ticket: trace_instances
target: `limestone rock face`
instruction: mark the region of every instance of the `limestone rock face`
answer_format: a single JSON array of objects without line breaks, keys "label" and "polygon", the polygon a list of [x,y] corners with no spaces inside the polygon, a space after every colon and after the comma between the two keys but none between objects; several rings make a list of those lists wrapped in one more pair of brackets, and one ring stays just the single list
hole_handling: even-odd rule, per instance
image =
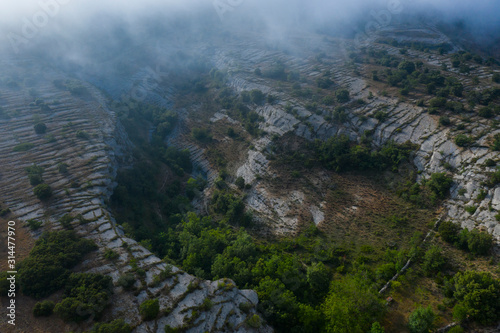
[{"label": "limestone rock face", "polygon": [[[255,107],[255,111],[265,120],[260,126],[268,134],[255,142],[255,147],[249,151],[247,159],[242,162],[236,174],[255,186],[247,195],[247,203],[257,216],[268,221],[272,231],[279,234],[291,232],[297,229],[298,219],[289,216],[290,206],[297,198],[297,194],[270,195],[270,184],[261,178],[269,175],[269,163],[262,151],[266,150],[270,137],[293,133],[308,140],[319,139],[324,140],[334,135],[345,134],[354,140],[359,140],[366,131],[371,131],[374,145],[381,145],[390,140],[400,143],[408,141],[419,145],[414,162],[420,173],[419,178],[428,178],[432,173],[448,171],[444,166],[454,169],[451,196],[444,203],[448,218],[468,228],[478,228],[486,230],[500,241],[500,224],[495,217],[500,206],[500,193],[498,186],[490,189],[481,185],[495,168],[483,166],[487,159],[498,159],[500,154],[488,148],[488,139],[500,131],[495,128],[490,128],[486,121],[476,116],[468,123],[462,122],[473,136],[478,137],[474,147],[466,148],[458,147],[454,142],[455,133],[451,133],[449,128],[438,125],[438,117],[429,114],[421,107],[416,106],[416,101],[401,101],[398,96],[385,96],[373,89],[346,64],[348,60],[345,49],[360,47],[347,43],[342,47],[326,38],[304,33],[301,40],[307,40],[327,56],[320,62],[312,60],[315,54],[307,49],[307,42],[296,52],[281,52],[271,51],[256,39],[252,42],[245,40],[246,52],[241,52],[241,41],[227,42],[213,57],[213,62],[217,68],[229,73],[228,84],[238,92],[259,89],[263,92],[272,94],[278,99],[275,103]],[[338,124],[324,119],[332,111],[327,109],[314,113],[307,111],[304,100],[276,88],[276,81],[253,74],[254,68],[270,68],[277,61],[281,61],[289,70],[298,72],[301,76],[314,78],[329,70],[336,87],[348,88],[352,100],[363,99],[365,103],[351,110],[345,123]],[[426,59],[427,64],[437,66],[447,64],[450,71],[457,75],[464,86],[473,86],[471,78],[475,76],[492,80],[486,66],[478,65],[468,74],[462,74],[451,66],[450,56],[431,54],[409,49],[407,59]],[[387,50],[389,54],[400,56],[398,48],[372,42],[387,35],[402,41],[413,39],[402,34],[396,34],[388,27],[373,35],[366,45],[377,50]],[[433,27],[413,29],[431,37],[416,37],[415,41],[424,40],[433,44],[450,43],[455,51],[459,50],[446,36]],[[306,202],[307,208],[312,214],[311,220],[318,224],[323,220],[322,208]],[[372,117],[376,111],[383,108],[386,115],[382,122]],[[486,197],[479,202],[474,202],[481,189],[487,191]],[[468,205],[478,206],[476,212],[471,215],[463,208]],[[295,114],[286,111],[286,105],[294,106]],[[454,121],[461,122],[458,116]]]},{"label": "limestone rock face", "polygon": [[[132,146],[126,134],[109,107],[110,101],[95,87],[83,81],[78,83],[89,92],[83,96],[76,96],[54,85],[54,80],[69,80],[62,72],[38,65],[36,59],[24,59],[34,68],[28,69],[24,62],[3,57],[0,66],[2,74],[16,78],[33,79],[29,89],[16,85],[0,85],[0,105],[4,111],[0,124],[0,152],[3,160],[0,166],[0,195],[4,203],[12,212],[11,218],[17,220],[20,226],[29,219],[44,221],[42,231],[63,229],[57,220],[67,213],[75,217],[81,214],[82,223],[76,218],[71,225],[79,235],[97,242],[99,249],[94,259],[83,262],[78,269],[82,271],[110,275],[115,283],[120,277],[132,271],[132,262],[145,271],[144,277],[135,283],[138,293],[128,292],[116,286],[104,320],[122,318],[136,328],[133,332],[164,332],[165,326],[178,327],[184,326],[188,332],[272,332],[271,328],[264,325],[258,329],[249,328],[245,323],[246,318],[255,314],[258,301],[257,294],[251,290],[239,290],[231,280],[209,281],[200,280],[174,267],[169,267],[170,273],[159,279],[159,274],[167,268],[165,263],[135,241],[126,237],[105,205],[115,186],[114,179],[118,166],[132,163],[128,154]],[[43,167],[43,180],[51,186],[53,194],[49,200],[41,201],[34,195],[25,168],[34,164]],[[145,299],[159,299],[161,316],[156,320],[144,322],[139,313],[139,306]],[[46,123],[47,131],[43,135],[35,133],[33,125],[39,122]],[[119,256],[117,260],[111,261],[104,258],[106,249],[113,249]],[[244,312],[238,307],[242,303],[248,303],[253,306],[250,311]],[[186,146],[191,150],[195,161],[201,152],[195,147]],[[58,171],[60,164],[67,164],[67,173]],[[19,149],[19,145],[25,143],[33,144],[25,149]],[[203,159],[197,161],[203,168]],[[38,238],[40,230],[32,235]],[[202,306],[209,301],[212,306]]]}]

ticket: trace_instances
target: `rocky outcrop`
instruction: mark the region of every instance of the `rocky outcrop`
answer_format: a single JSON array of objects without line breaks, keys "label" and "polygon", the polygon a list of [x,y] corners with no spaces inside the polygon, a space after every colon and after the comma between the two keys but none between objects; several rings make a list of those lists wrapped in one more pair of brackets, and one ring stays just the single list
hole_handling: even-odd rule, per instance
[{"label": "rocky outcrop", "polygon": [[[345,49],[355,50],[358,46],[343,42],[344,49],[333,39],[308,36],[315,50],[325,55],[323,61],[316,61],[314,52],[307,51],[307,42],[299,53],[270,51],[264,44],[246,41],[248,52],[239,52],[241,46],[238,41],[228,43],[214,55],[213,63],[220,69],[229,72],[228,84],[238,92],[255,89],[275,95],[278,101],[272,105],[268,104],[254,108],[264,119],[260,127],[268,133],[267,138],[258,141],[238,170],[237,176],[242,176],[246,182],[255,184],[256,188],[248,193],[247,204],[258,214],[274,225],[277,218],[288,226],[283,230],[295,230],[294,220],[286,217],[288,209],[282,209],[297,198],[291,194],[270,198],[267,184],[259,179],[268,172],[268,161],[260,150],[268,148],[269,138],[273,135],[282,135],[290,132],[309,140],[317,138],[324,140],[333,135],[341,133],[349,135],[351,139],[359,139],[365,132],[369,131],[375,144],[380,145],[389,140],[400,142],[410,141],[420,146],[414,162],[420,173],[419,178],[426,178],[436,172],[447,172],[445,165],[454,169],[453,176],[454,183],[450,198],[444,202],[448,218],[468,228],[483,228],[500,240],[500,223],[494,218],[500,208],[500,191],[499,187],[489,188],[482,185],[494,168],[483,166],[486,159],[498,160],[499,154],[488,149],[488,139],[499,131],[483,119],[472,117],[473,121],[466,122],[458,117],[453,118],[454,122],[462,124],[474,136],[478,137],[475,146],[468,148],[458,147],[454,142],[454,133],[438,124],[436,117],[427,113],[412,100],[403,101],[395,96],[384,96],[370,86],[347,62]],[[303,99],[293,97],[274,80],[255,75],[254,68],[270,68],[277,61],[283,63],[291,70],[299,72],[301,76],[314,79],[322,73],[329,71],[336,87],[347,87],[352,99],[363,99],[366,104],[351,107],[347,122],[334,125],[323,118],[332,110],[325,109],[315,113],[306,111]],[[478,65],[468,74],[462,74],[456,69],[452,68],[449,55],[430,54],[410,49],[405,57],[410,60],[422,59],[429,65],[447,64],[453,74],[457,76],[467,89],[475,89],[472,80],[473,75],[491,81],[491,74],[488,68]],[[410,29],[407,34],[399,32],[401,41],[413,40],[413,35],[423,36],[421,42],[432,40],[433,44],[448,43],[458,50],[444,34],[431,26],[427,28]],[[391,29],[387,28],[374,35],[366,44],[373,48],[387,50],[389,54],[401,56],[399,49],[388,45],[375,43],[378,38],[392,35]],[[321,209],[316,206],[310,206],[315,222],[321,220]],[[387,114],[382,122],[373,117],[379,109]],[[465,211],[465,206],[478,206],[473,215]],[[287,104],[293,106],[295,114],[284,111]],[[486,191],[486,196],[480,200],[476,198],[481,191]],[[277,232],[284,229],[271,227]]]}]

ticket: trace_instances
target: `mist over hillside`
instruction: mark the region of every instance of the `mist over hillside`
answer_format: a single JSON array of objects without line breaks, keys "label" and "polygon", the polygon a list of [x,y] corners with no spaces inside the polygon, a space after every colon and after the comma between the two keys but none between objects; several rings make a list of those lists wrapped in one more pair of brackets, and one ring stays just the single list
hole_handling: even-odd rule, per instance
[{"label": "mist over hillside", "polygon": [[495,15],[500,9],[498,2],[483,0],[472,3],[468,1],[402,1],[398,0],[382,1],[355,0],[347,2],[318,0],[308,1],[269,1],[243,0],[233,1],[217,0],[213,2],[201,0],[177,1],[160,1],[156,0],[120,2],[116,1],[78,1],[46,0],[40,1],[25,0],[14,3],[2,3],[0,9],[2,14],[0,44],[3,50],[15,54],[33,52],[63,56],[75,60],[85,61],[85,57],[93,58],[104,53],[112,54],[144,44],[148,40],[159,37],[188,39],[205,34],[219,34],[223,31],[260,31],[271,42],[285,41],[288,35],[294,31],[320,31],[333,35],[342,35],[350,38],[371,33],[388,26],[414,21],[459,26],[462,34],[470,34],[482,46],[492,45],[498,36],[500,21]]},{"label": "mist over hillside", "polygon": [[17,238],[15,264],[2,258],[14,257],[12,246],[0,246],[0,304],[16,304],[0,317],[0,332],[51,332],[168,333],[232,332],[245,333],[353,333],[496,332],[500,327],[500,24],[500,2],[484,0],[354,0],[348,1],[304,0],[21,0],[0,2],[0,239],[10,239],[14,225]]}]

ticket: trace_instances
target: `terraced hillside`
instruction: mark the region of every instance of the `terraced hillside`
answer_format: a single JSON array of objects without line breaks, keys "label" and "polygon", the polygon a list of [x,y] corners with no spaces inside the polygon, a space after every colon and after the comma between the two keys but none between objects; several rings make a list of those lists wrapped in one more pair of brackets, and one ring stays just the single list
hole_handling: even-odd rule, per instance
[{"label": "terraced hillside", "polygon": [[[500,207],[500,189],[495,185],[486,185],[496,167],[484,163],[488,160],[498,161],[498,152],[490,147],[494,137],[498,132],[497,122],[490,117],[480,116],[481,103],[468,104],[466,93],[498,89],[498,84],[492,81],[492,75],[499,72],[498,67],[477,63],[470,59],[465,71],[453,65],[453,53],[443,54],[429,52],[429,48],[449,45],[451,51],[460,51],[447,37],[431,26],[425,28],[405,28],[395,31],[381,31],[363,45],[323,36],[296,33],[287,44],[272,46],[261,40],[259,34],[242,33],[244,38],[224,39],[224,45],[214,51],[211,61],[216,69],[227,74],[225,83],[237,94],[258,90],[265,95],[273,95],[275,101],[258,104],[249,103],[248,107],[263,118],[258,127],[265,133],[254,140],[246,156],[233,171],[234,177],[243,177],[246,183],[254,185],[247,194],[246,203],[260,219],[267,221],[270,229],[277,234],[288,234],[298,230],[298,216],[292,207],[297,204],[309,213],[317,225],[331,217],[325,215],[324,198],[315,198],[316,204],[306,204],[304,190],[299,188],[292,191],[271,191],[270,179],[276,178],[277,174],[270,166],[269,155],[272,155],[273,138],[292,134],[310,141],[316,139],[323,140],[342,133],[359,142],[367,134],[376,147],[390,141],[401,143],[409,141],[420,146],[414,158],[419,180],[429,178],[432,173],[447,172],[454,177],[449,199],[443,203],[448,218],[465,227],[484,229],[500,240],[500,225],[495,217]],[[401,95],[398,87],[373,79],[372,71],[377,70],[382,77],[385,66],[376,65],[376,59],[367,55],[368,51],[403,61],[418,62],[429,70],[441,70],[444,78],[454,78],[463,85],[464,93],[458,96],[451,94],[450,100],[468,108],[466,112],[454,111],[427,112],[435,95],[415,87],[415,93]],[[331,96],[340,88],[348,89],[351,102],[345,103],[318,101],[318,96]],[[243,125],[240,121],[228,117],[226,109],[213,109],[209,117],[212,122],[220,121]],[[293,73],[300,79],[275,78],[265,73],[276,69],[276,63],[288,74]],[[186,111],[193,119],[193,125],[200,126],[198,104]],[[347,110],[341,121],[331,120],[338,104]],[[466,145],[459,145],[455,139],[461,135],[472,137],[474,142]],[[326,89],[318,88],[317,81],[326,78],[331,81]],[[412,43],[425,43],[427,50],[410,47]],[[440,125],[440,116],[449,118],[452,125]],[[392,39],[401,43],[396,47],[386,41]]]},{"label": "terraced hillside", "polygon": [[[189,332],[235,330],[240,332],[253,331],[270,331],[269,327],[263,326],[259,329],[252,329],[245,325],[246,317],[254,315],[258,300],[255,291],[239,290],[229,281],[203,281],[173,267],[163,279],[157,278],[167,265],[135,241],[126,237],[107,209],[107,202],[113,190],[116,171],[119,165],[129,165],[131,144],[102,93],[90,84],[69,78],[58,70],[36,64],[34,59],[10,59],[4,56],[0,65],[2,72],[0,95],[1,116],[0,123],[2,162],[0,168],[0,194],[3,209],[8,207],[10,211],[1,221],[5,230],[7,219],[16,221],[19,229],[26,228],[29,220],[40,220],[44,224],[30,235],[36,239],[42,232],[72,228],[80,235],[94,241],[99,247],[98,253],[89,258],[78,267],[78,271],[104,274],[112,277],[115,285],[121,276],[132,273],[137,288],[135,293],[124,291],[120,286],[115,286],[110,306],[103,317],[110,319],[123,318],[135,328],[135,332],[162,332],[166,325],[173,327],[184,326]],[[74,324],[65,324],[58,320],[54,322],[42,322],[34,329],[31,308],[23,308],[15,332],[59,332],[83,328]],[[27,168],[36,165],[44,182],[53,190],[50,198],[41,200],[35,195]],[[139,306],[145,299],[159,299],[161,315],[157,320],[143,321],[139,313]],[[104,254],[110,249],[119,255],[113,260],[106,259]],[[3,317],[0,325],[3,333],[12,330]],[[244,313],[238,306],[242,303],[252,304]],[[36,124],[45,124],[45,130],[34,131]],[[209,299],[212,307],[202,307]],[[30,246],[29,240],[17,247]],[[139,268],[144,275],[133,274]],[[30,249],[17,250],[24,253]],[[86,322],[83,327],[92,325]]]},{"label": "terraced hillside", "polygon": [[[439,237],[431,229],[448,220],[468,229],[480,229],[500,241],[500,126],[500,83],[493,77],[500,74],[498,63],[463,51],[434,26],[388,28],[372,35],[364,44],[327,35],[293,31],[283,40],[272,42],[257,29],[250,31],[225,31],[176,42],[166,38],[143,42],[148,64],[136,64],[136,56],[124,51],[118,59],[70,74],[69,67],[54,68],[40,65],[33,59],[2,58],[0,88],[0,187],[1,209],[10,208],[0,221],[15,220],[24,227],[34,220],[43,222],[42,228],[29,232],[35,240],[43,231],[73,229],[80,235],[95,241],[99,249],[76,268],[80,271],[110,275],[114,283],[114,296],[100,321],[122,318],[138,332],[162,332],[177,328],[190,332],[272,332],[259,315],[286,328],[298,320],[312,331],[329,321],[327,300],[338,295],[330,291],[354,274],[371,272],[367,290],[379,290],[395,273],[400,262],[417,257],[420,235],[429,235],[429,244]],[[148,179],[164,193],[170,184],[201,215],[209,215],[216,221],[197,237],[171,240],[189,228],[181,223],[186,216],[166,216],[160,208],[172,204],[153,194],[151,218],[135,229],[128,222],[116,221],[110,206],[120,173],[140,164],[139,147],[125,129],[135,128],[123,101],[173,110],[176,125],[159,142],[188,152],[194,170],[175,179],[171,169],[159,167],[162,178]],[[368,325],[379,319],[390,333],[404,331],[411,307],[420,302],[443,308],[439,325],[452,323],[451,301],[430,277],[410,275],[421,283],[425,291],[411,289],[419,284],[407,279],[408,291],[389,286],[399,299],[382,319],[383,308]],[[445,272],[450,275],[477,265],[489,272],[498,260],[494,249],[492,259],[467,257],[446,243],[454,265]],[[158,127],[147,121],[135,124],[146,146],[158,160],[167,155],[163,146],[154,151]],[[148,299],[159,299],[160,315],[156,320],[143,321],[139,305]],[[54,319],[56,323],[41,321],[40,332],[52,332],[55,325],[66,330],[88,330],[93,323],[70,324]],[[336,156],[339,138],[361,158],[344,164]],[[227,241],[233,231],[249,258],[223,257],[237,251]],[[395,152],[383,166],[363,167],[364,159],[375,162],[383,148]],[[192,254],[186,243],[200,244],[204,236],[216,250]],[[179,60],[159,69],[173,54],[190,62],[185,68],[177,68]],[[36,197],[34,189],[41,184],[50,185],[51,195]],[[133,276],[134,292],[120,286],[120,278]],[[232,270],[241,283],[219,279]],[[18,326],[27,333],[34,318],[28,317]],[[327,275],[319,284],[310,283],[316,275]],[[446,183],[444,189],[431,187],[434,180]],[[160,248],[164,251],[164,261],[151,252]],[[183,214],[184,201],[172,201]],[[202,270],[194,257],[206,259]],[[183,264],[190,275],[170,263]],[[155,244],[160,232],[166,244]],[[142,192],[131,198],[149,200]],[[187,193],[193,183],[197,186],[190,197]],[[280,264],[292,266],[292,271],[282,270]],[[170,229],[158,230],[159,221]],[[259,305],[257,294],[267,297]],[[128,237],[141,234],[139,242]],[[379,266],[390,267],[384,275]],[[198,188],[198,178],[207,184]],[[335,146],[329,152],[325,142]],[[320,156],[325,151],[334,156]]]}]

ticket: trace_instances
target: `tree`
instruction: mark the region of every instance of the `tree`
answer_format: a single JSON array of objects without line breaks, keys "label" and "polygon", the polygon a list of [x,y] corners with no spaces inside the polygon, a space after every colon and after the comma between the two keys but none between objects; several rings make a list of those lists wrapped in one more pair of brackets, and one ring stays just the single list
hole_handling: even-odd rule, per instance
[{"label": "tree", "polygon": [[469,234],[467,241],[469,251],[475,254],[483,255],[487,255],[493,245],[493,239],[492,235],[486,232],[481,232],[474,228]]},{"label": "tree", "polygon": [[428,180],[427,185],[431,191],[435,194],[436,197],[441,199],[445,197],[447,194],[453,182],[452,177],[448,176],[447,174],[443,172],[444,173],[433,173],[431,176],[430,180]]},{"label": "tree", "polygon": [[145,300],[145,301],[141,303],[139,310],[141,315],[143,319],[147,321],[155,319],[158,315],[159,311],[159,303],[158,299],[151,299],[149,300]]},{"label": "tree", "polygon": [[235,182],[235,184],[239,189],[243,189],[245,186],[245,182],[243,178],[242,177],[238,177]]},{"label": "tree", "polygon": [[18,280],[21,291],[26,295],[37,298],[42,298],[47,296],[64,286],[69,275],[68,269],[72,268],[82,259],[84,255],[97,248],[97,247],[92,241],[79,238],[73,231],[60,231],[58,232],[44,233],[37,241],[34,247],[27,258],[18,264]]},{"label": "tree", "polygon": [[50,186],[44,183],[43,183],[36,186],[33,191],[36,196],[41,200],[45,200],[51,197],[52,195],[52,190]]},{"label": "tree", "polygon": [[29,174],[28,177],[30,181],[30,184],[34,186],[38,185],[42,183],[43,183],[43,179],[41,174],[36,173],[34,174]]},{"label": "tree", "polygon": [[327,290],[328,285],[330,280],[330,274],[327,268],[322,262],[314,263],[307,268],[307,281],[313,291],[319,292]]},{"label": "tree", "polygon": [[404,60],[398,65],[398,69],[406,71],[409,75],[410,74],[414,72],[416,68],[414,63],[413,62]]},{"label": "tree", "polygon": [[471,144],[473,140],[472,138],[463,134],[458,134],[455,139],[455,143],[460,147],[465,147]]},{"label": "tree", "polygon": [[46,133],[47,127],[44,123],[36,123],[38,124],[34,125],[34,129],[37,134],[42,134]]},{"label": "tree", "polygon": [[348,102],[350,98],[349,93],[349,91],[345,89],[339,89],[341,90],[337,90],[335,94],[336,96],[337,101],[340,103],[344,103]]},{"label": "tree", "polygon": [[83,321],[89,318],[91,314],[90,315],[89,310],[84,303],[75,298],[65,298],[55,306],[54,311],[60,318],[66,322],[74,322],[78,323]]},{"label": "tree", "polygon": [[127,274],[120,276],[117,282],[117,285],[122,287],[125,290],[132,290],[136,281],[134,274],[128,273]]},{"label": "tree", "polygon": [[370,332],[371,333],[384,333],[385,331],[379,322],[374,322],[372,325]]},{"label": "tree", "polygon": [[386,281],[393,277],[396,273],[396,269],[394,264],[389,262],[378,266],[375,272],[377,280]]},{"label": "tree", "polygon": [[455,291],[453,295],[458,302],[453,311],[454,317],[459,320],[463,320],[468,317],[476,320],[481,324],[487,325],[495,323],[500,316],[500,281],[496,279],[488,272],[465,271],[457,273],[454,278],[455,284]]},{"label": "tree", "polygon": [[35,164],[33,164],[25,169],[28,174],[29,179],[31,185],[35,186],[40,184],[44,182],[43,181],[42,175],[45,169]]},{"label": "tree", "polygon": [[202,128],[193,128],[191,133],[192,137],[198,141],[203,142],[207,142],[211,141],[212,137],[209,131],[209,130]]},{"label": "tree", "polygon": [[63,301],[56,305],[54,312],[67,322],[80,322],[92,316],[99,317],[109,302],[109,297],[112,292],[112,281],[111,277],[92,273],[74,273],[70,275],[65,286],[64,297]]},{"label": "tree", "polygon": [[480,116],[488,119],[494,116],[495,114],[491,107],[487,106],[484,107],[482,107],[478,112],[479,117]]},{"label": "tree", "polygon": [[439,119],[439,123],[444,126],[449,126],[451,123],[450,118],[447,116],[441,116]]},{"label": "tree", "polygon": [[432,329],[434,318],[435,320],[435,315],[430,306],[426,308],[420,307],[415,310],[410,314],[409,319],[409,323],[408,323],[411,333],[428,333]]},{"label": "tree", "polygon": [[59,289],[63,287],[69,274],[68,270],[48,258],[33,258],[27,257],[19,266],[18,270],[20,274],[19,279],[19,284],[22,291],[25,295],[31,296],[37,299],[47,296]]},{"label": "tree", "polygon": [[33,314],[35,317],[44,316],[50,316],[53,312],[54,306],[55,306],[54,302],[46,300],[46,301],[36,303],[34,308],[33,310]]},{"label": "tree", "polygon": [[442,97],[436,97],[429,100],[429,105],[430,107],[439,108],[444,107],[446,104],[446,98]]},{"label": "tree", "polygon": [[259,315],[255,314],[252,316],[247,318],[246,322],[248,326],[252,327],[253,328],[257,328],[261,327],[262,323],[262,320]]},{"label": "tree", "polygon": [[500,83],[500,73],[494,73],[492,77],[492,81],[498,83]]},{"label": "tree", "polygon": [[423,263],[423,268],[424,272],[428,275],[439,272],[443,268],[446,263],[446,260],[442,253],[441,249],[437,246],[433,245],[430,249],[425,252]]},{"label": "tree", "polygon": [[458,239],[458,234],[460,230],[460,226],[450,221],[445,221],[440,224],[440,225],[438,229],[440,235],[443,240],[447,242],[452,244],[456,242]]},{"label": "tree", "polygon": [[354,276],[350,276],[334,282],[330,292],[322,306],[326,321],[326,332],[343,333],[363,333],[369,330],[372,323],[377,320],[379,315],[383,313],[384,307],[377,294],[362,277]]},{"label": "tree", "polygon": [[486,232],[481,232],[476,229],[474,229],[471,231],[465,228],[459,233],[458,238],[458,243],[461,248],[469,251],[475,254],[482,255],[487,254],[493,245],[493,239],[491,235]]},{"label": "tree", "polygon": [[295,295],[289,290],[285,286],[282,282],[267,276],[265,278],[261,279],[259,284],[256,288],[259,298],[259,309],[266,319],[274,324],[278,328],[284,331],[300,326],[300,322],[297,314],[299,311],[298,304]]},{"label": "tree", "polygon": [[258,105],[259,105],[264,101],[266,96],[265,95],[262,91],[257,89],[254,89],[250,91],[250,95],[252,102]]}]

